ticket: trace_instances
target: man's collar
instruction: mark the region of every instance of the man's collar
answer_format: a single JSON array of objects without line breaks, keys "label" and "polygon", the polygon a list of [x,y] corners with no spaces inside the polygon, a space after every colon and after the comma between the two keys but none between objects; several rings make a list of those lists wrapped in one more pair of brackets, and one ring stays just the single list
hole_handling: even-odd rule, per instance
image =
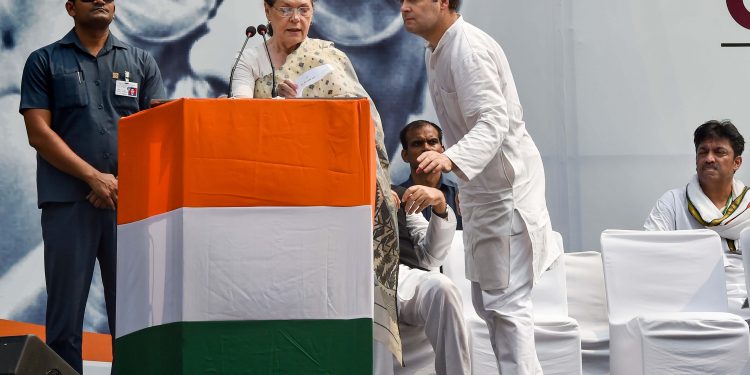
[{"label": "man's collar", "polygon": [[127,49],[128,45],[120,40],[116,37],[110,32],[110,34],[108,39],[108,43],[112,42],[111,43],[112,47],[120,48],[123,49]]},{"label": "man's collar", "polygon": [[429,47],[429,43],[427,43],[427,48],[432,50],[432,53],[437,53],[442,47],[444,45],[450,41],[458,32],[458,30],[463,22],[463,17],[458,13],[458,17],[444,33],[433,50]]},{"label": "man's collar", "polygon": [[64,45],[69,45],[73,44],[77,46],[82,49],[84,49],[80,40],[75,32],[75,29],[73,28],[57,43]]}]

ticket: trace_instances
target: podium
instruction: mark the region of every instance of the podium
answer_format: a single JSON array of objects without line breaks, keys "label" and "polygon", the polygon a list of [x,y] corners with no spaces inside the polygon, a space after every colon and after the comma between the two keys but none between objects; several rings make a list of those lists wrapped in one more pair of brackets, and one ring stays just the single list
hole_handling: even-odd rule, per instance
[{"label": "podium", "polygon": [[372,219],[375,193],[375,160],[374,135],[367,99],[323,100],[286,100],[182,99],[121,119],[119,126],[119,178],[117,298],[115,366],[120,374],[358,374],[371,372],[373,297]]}]

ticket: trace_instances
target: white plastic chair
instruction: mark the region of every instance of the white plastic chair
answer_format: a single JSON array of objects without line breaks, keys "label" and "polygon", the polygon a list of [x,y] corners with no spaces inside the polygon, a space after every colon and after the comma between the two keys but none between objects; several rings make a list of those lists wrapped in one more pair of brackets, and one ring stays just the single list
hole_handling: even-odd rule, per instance
[{"label": "white plastic chair", "polygon": [[653,232],[607,230],[601,234],[602,253],[610,323],[610,368],[613,375],[710,374],[741,374],[750,356],[750,337],[747,324],[738,316],[727,313],[727,305],[723,256],[719,236],[710,230]]},{"label": "white plastic chair", "polygon": [[[532,293],[535,315],[535,338],[538,357],[544,373],[548,375],[559,374],[571,375],[581,373],[580,335],[577,322],[568,316],[567,309],[566,284],[564,262],[559,259],[542,277],[535,287]],[[473,374],[481,375],[498,373],[496,358],[490,342],[488,329],[485,322],[476,314],[471,301],[471,284],[465,276],[462,232],[457,231],[452,248],[444,265],[444,272],[458,287],[462,294],[467,329],[469,330]],[[558,246],[562,249],[562,237],[555,232]]]},{"label": "white plastic chair", "polygon": [[606,375],[610,373],[609,366],[609,326],[607,314],[607,304],[601,253],[593,251],[564,253],[566,270],[568,314],[579,323],[581,338],[582,370],[584,375]]}]

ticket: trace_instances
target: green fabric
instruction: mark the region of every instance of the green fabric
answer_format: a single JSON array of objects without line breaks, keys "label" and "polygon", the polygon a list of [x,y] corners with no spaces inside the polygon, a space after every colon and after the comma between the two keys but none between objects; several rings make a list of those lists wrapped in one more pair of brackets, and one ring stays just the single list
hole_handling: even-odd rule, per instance
[{"label": "green fabric", "polygon": [[372,318],[349,320],[306,320],[258,321],[184,322],[161,325],[144,329],[119,338],[115,342],[115,366],[118,374],[288,374],[369,374],[372,370]]}]

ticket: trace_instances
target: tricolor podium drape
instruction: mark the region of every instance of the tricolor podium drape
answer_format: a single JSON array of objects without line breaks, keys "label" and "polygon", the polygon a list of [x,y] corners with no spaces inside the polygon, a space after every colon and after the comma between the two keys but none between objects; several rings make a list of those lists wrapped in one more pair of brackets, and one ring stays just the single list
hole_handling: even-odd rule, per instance
[{"label": "tricolor podium drape", "polygon": [[191,99],[177,101],[121,120],[119,131],[119,180],[116,366],[122,374],[294,374],[350,374],[370,372],[372,363],[373,272],[372,229],[375,177],[374,139],[367,100],[267,100]]}]

